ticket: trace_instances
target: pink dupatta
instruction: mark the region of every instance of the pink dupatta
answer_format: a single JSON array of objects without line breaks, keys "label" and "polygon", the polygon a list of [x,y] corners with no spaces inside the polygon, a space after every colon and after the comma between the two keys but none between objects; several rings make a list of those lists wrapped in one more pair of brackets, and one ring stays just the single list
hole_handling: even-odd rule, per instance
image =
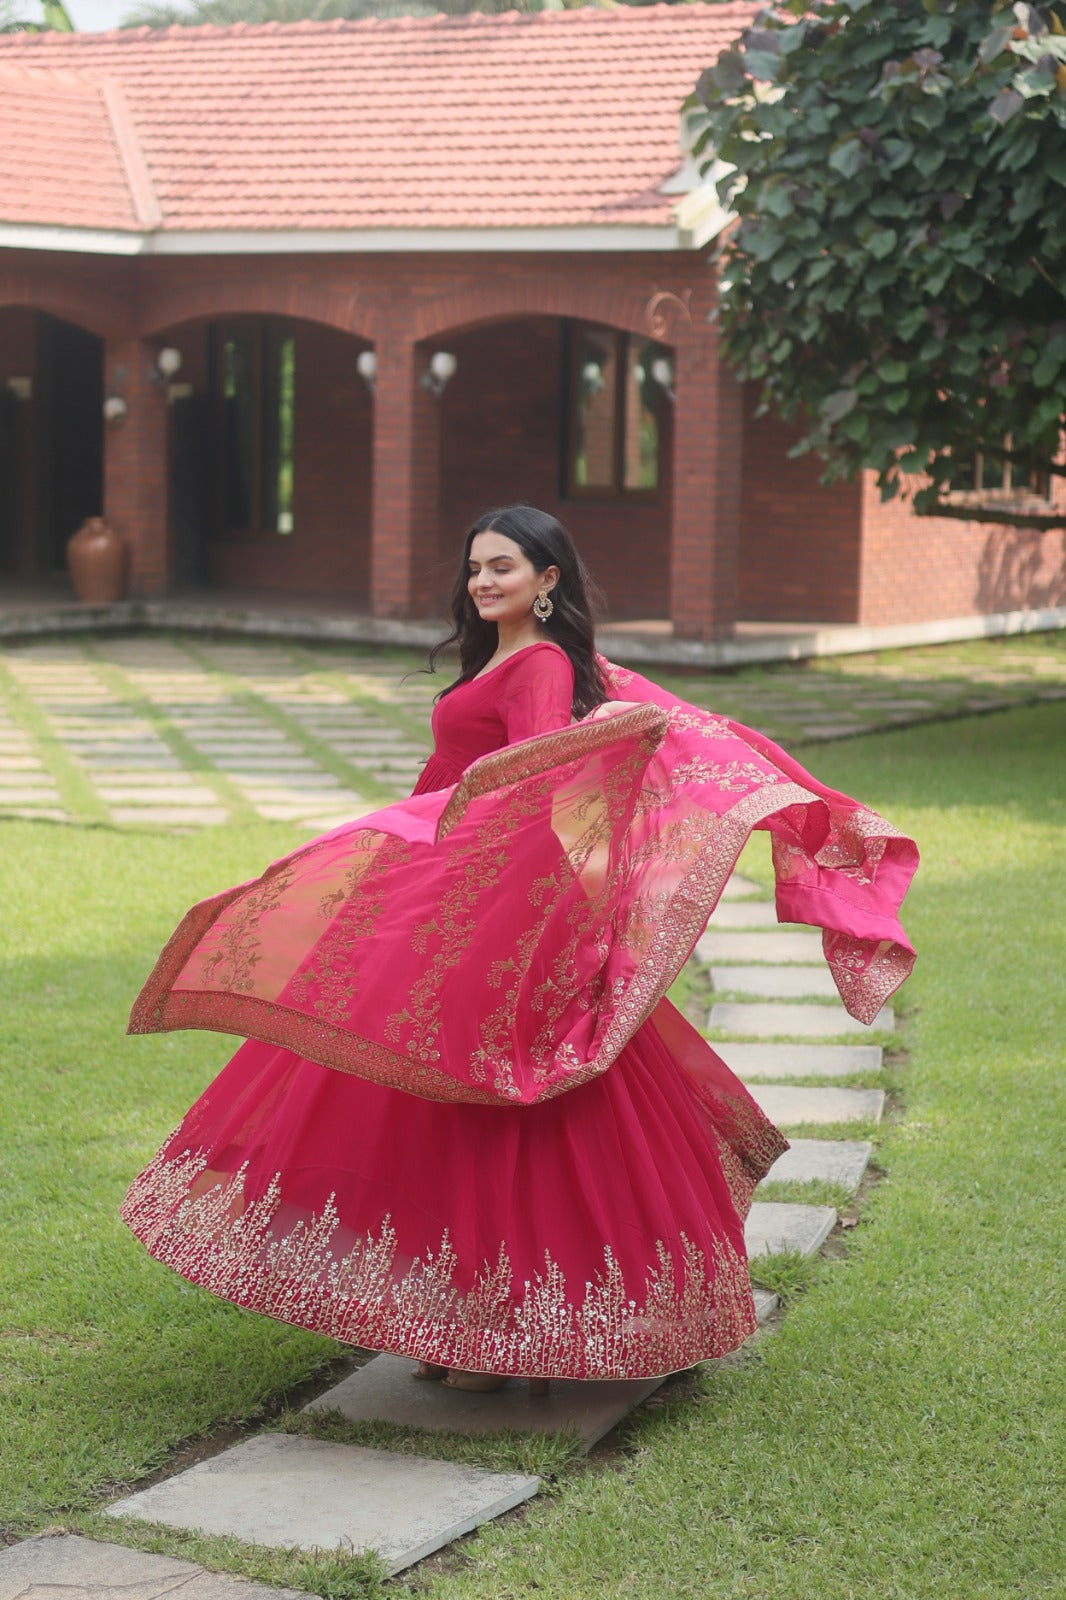
[{"label": "pink dupatta", "polygon": [[258,878],[194,906],[168,943],[132,1010],[131,1033],[202,1027],[278,1043],[311,1060],[429,1099],[534,1105],[603,1073],[658,1005],[694,946],[753,827],[772,833],[779,919],[820,925],[826,958],[848,1011],[869,1023],[915,961],[897,914],[918,859],[915,844],[871,810],[819,783],[774,743],[740,725],[690,706],[634,673],[603,663],[613,699],[576,725],[500,749],[474,762],[453,788],[416,796],[327,833],[276,862]]}]

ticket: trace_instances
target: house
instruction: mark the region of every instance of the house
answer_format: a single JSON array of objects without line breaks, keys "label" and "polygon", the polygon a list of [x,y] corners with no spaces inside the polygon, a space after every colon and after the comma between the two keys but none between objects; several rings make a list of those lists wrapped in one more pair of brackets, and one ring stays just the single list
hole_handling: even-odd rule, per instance
[{"label": "house", "polygon": [[728,640],[739,621],[1014,626],[1019,613],[1066,606],[1063,540],[974,523],[920,521],[898,506],[882,507],[869,481],[824,489],[810,460],[789,460],[787,430],[753,416],[754,400],[717,360],[714,246],[725,219],[680,143],[681,105],[697,77],[757,11],[747,0],[730,4],[0,37],[0,571],[29,584],[63,568],[66,540],[85,516],[102,511],[130,544],[130,592],[141,599],[209,590],[328,601],[383,619],[440,615],[463,530],[487,505],[522,498],[556,511],[571,529],[607,594],[612,618],[658,621],[679,640]]}]

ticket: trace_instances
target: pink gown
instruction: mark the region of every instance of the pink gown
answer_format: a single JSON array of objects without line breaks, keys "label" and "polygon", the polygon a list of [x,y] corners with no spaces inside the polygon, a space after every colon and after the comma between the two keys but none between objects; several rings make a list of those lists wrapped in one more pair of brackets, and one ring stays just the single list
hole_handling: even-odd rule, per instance
[{"label": "pink gown", "polygon": [[826,884],[851,907],[827,932],[827,955],[851,1009],[871,1014],[914,959],[891,910],[914,866],[913,847],[873,814],[819,786],[765,740],[722,762],[738,731],[618,669],[610,669],[615,704],[570,728],[572,669],[561,649],[543,641],[442,698],[433,712],[434,749],[412,799],[314,840],[256,880],[193,908],[174,935],[134,1008],[131,1031],[200,1026],[251,1035],[128,1191],[122,1215],[153,1255],[195,1283],[240,1305],[357,1345],[469,1370],[596,1379],[662,1374],[735,1349],[756,1327],[742,1232],[754,1186],[787,1144],[718,1056],[663,995],[698,934],[751,825],[778,827],[785,849],[778,910],[829,913]]}]

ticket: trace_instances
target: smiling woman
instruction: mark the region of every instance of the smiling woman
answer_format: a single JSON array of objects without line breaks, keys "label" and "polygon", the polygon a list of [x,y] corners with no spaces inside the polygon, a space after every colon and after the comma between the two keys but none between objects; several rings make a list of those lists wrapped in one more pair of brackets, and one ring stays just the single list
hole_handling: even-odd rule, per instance
[{"label": "smiling woman", "polygon": [[130,1190],[123,1215],[151,1252],[193,1281],[237,1303],[356,1344],[413,1356],[422,1375],[470,1388],[498,1387],[508,1376],[606,1378],[656,1376],[735,1349],[756,1327],[742,1228],[755,1186],[787,1144],[721,1059],[666,999],[753,826],[775,834],[781,916],[825,927],[824,949],[846,1005],[869,1022],[914,959],[895,914],[917,860],[912,843],[867,809],[824,787],[770,742],[610,664],[594,652],[589,581],[568,534],[552,516],[524,505],[489,512],[467,534],[452,601],[461,672],[433,709],[434,751],[411,798],[318,838],[242,886],[194,907],[171,940],[133,1010],[133,1032],[199,1027],[245,1034],[247,1041]]}]

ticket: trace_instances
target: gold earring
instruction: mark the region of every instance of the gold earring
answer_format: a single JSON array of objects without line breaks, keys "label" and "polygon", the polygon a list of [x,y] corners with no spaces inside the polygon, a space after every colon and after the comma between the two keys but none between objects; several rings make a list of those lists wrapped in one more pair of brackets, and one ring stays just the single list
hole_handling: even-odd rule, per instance
[{"label": "gold earring", "polygon": [[534,601],[532,607],[533,613],[541,623],[547,623],[554,610],[554,606],[547,590],[542,590]]}]

